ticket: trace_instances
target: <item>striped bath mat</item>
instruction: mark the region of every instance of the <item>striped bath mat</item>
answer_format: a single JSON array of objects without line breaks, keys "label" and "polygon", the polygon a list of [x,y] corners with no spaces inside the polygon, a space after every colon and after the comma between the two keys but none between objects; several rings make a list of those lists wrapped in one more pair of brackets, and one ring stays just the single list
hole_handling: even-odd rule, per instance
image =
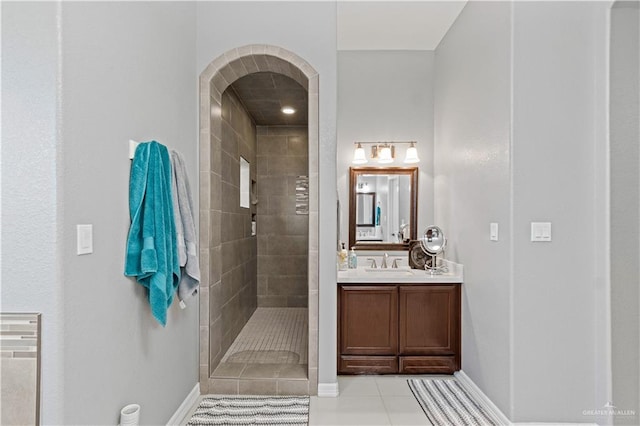
[{"label": "striped bath mat", "polygon": [[304,426],[308,425],[309,401],[309,396],[222,396],[218,397],[207,397],[203,399],[187,424],[192,425],[287,425]]},{"label": "striped bath mat", "polygon": [[486,426],[496,426],[502,423],[492,414],[490,410],[475,400],[471,393],[467,390],[454,378],[436,379],[409,379],[408,383],[410,388],[432,425],[439,426],[459,426],[463,425]]}]

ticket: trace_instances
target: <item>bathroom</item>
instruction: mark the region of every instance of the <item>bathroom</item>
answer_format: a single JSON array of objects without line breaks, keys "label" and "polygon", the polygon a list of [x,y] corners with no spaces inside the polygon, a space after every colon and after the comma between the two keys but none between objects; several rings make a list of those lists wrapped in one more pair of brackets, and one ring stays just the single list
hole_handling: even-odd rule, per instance
[{"label": "bathroom", "polygon": [[[316,157],[307,160],[318,169],[317,187],[309,186],[309,226],[320,230],[310,234],[308,243],[317,245],[315,272],[317,305],[317,350],[308,354],[317,357],[318,392],[339,393],[336,360],[336,200],[342,204],[340,239],[347,240],[348,173],[356,140],[417,140],[420,160],[417,232],[434,223],[442,227],[450,241],[446,256],[465,265],[463,309],[463,368],[513,421],[594,421],[582,417],[583,410],[600,408],[611,394],[609,353],[633,355],[638,348],[611,346],[610,312],[625,312],[608,301],[606,250],[587,229],[608,229],[608,174],[606,138],[609,5],[599,2],[469,2],[445,44],[432,53],[386,45],[373,52],[357,47],[336,48],[340,38],[339,5],[333,2],[151,2],[22,4],[3,2],[3,80],[18,90],[3,90],[3,130],[3,193],[3,261],[12,268],[3,269],[3,309],[43,313],[42,420],[44,424],[116,423],[118,409],[131,401],[141,402],[145,423],[165,424],[206,372],[199,355],[200,325],[211,319],[192,302],[183,310],[173,305],[166,329],[154,324],[147,313],[144,291],[122,276],[123,243],[129,223],[126,191],[129,173],[128,140],[159,140],[184,153],[194,187],[216,157],[199,155],[198,141],[209,135],[199,121],[199,77],[212,61],[243,46],[256,44],[282,47],[308,62],[318,76],[318,93],[308,92],[319,121],[309,123],[309,145],[316,134]],[[93,223],[95,251],[91,256],[76,256],[75,224]],[[531,243],[529,239],[531,221],[553,221],[553,243]],[[499,223],[499,241],[489,241],[489,223]],[[202,264],[209,274],[220,272],[220,264]],[[625,361],[614,370],[619,381],[624,369]],[[22,103],[22,95],[39,102]],[[22,56],[34,51],[37,61]],[[346,66],[357,59],[360,69]],[[364,84],[349,86],[356,78]]]}]

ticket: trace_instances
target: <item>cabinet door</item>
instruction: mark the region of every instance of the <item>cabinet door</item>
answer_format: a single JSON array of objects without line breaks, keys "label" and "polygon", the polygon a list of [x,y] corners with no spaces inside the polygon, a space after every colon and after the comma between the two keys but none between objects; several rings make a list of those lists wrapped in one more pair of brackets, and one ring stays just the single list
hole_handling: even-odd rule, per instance
[{"label": "cabinet door", "polygon": [[398,346],[397,332],[398,326],[397,308],[398,298],[397,287],[384,285],[368,286],[361,286],[341,285],[339,294],[340,336],[340,355],[396,355]]},{"label": "cabinet door", "polygon": [[460,351],[460,326],[459,322],[460,302],[460,285],[412,285],[400,286],[399,291],[400,306],[399,311],[399,323],[400,355],[458,355]]}]

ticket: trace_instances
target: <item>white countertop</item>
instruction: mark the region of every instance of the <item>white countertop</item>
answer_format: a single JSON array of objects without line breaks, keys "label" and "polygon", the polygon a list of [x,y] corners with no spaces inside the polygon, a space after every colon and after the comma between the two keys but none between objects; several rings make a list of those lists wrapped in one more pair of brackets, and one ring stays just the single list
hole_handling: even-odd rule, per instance
[{"label": "white countertop", "polygon": [[449,271],[441,274],[432,274],[428,271],[413,269],[408,267],[392,268],[383,269],[379,268],[375,269],[362,266],[355,269],[349,269],[345,271],[338,271],[338,283],[443,283],[463,283],[463,265],[452,262],[446,261]]}]

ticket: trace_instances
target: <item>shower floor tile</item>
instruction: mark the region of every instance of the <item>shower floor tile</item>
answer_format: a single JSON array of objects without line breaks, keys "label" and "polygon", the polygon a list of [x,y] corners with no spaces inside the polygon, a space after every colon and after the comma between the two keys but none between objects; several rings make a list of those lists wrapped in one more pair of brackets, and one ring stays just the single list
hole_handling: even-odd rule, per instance
[{"label": "shower floor tile", "polygon": [[257,308],[254,313],[220,362],[249,363],[256,363],[307,364],[307,354],[308,334],[307,330],[308,308]]},{"label": "shower floor tile", "polygon": [[255,378],[277,378],[281,376],[292,379],[306,379],[307,375],[308,346],[308,333],[307,328],[308,308],[257,308],[254,313],[222,359],[219,365],[213,373],[211,378],[240,378],[244,379]]}]

